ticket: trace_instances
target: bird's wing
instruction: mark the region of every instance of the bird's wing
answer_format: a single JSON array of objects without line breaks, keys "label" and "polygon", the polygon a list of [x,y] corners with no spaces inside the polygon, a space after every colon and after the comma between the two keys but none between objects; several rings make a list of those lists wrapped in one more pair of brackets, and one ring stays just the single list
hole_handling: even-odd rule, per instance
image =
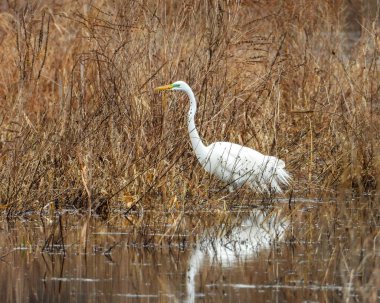
[{"label": "bird's wing", "polygon": [[[231,174],[243,175],[245,174],[252,173],[252,171],[258,171],[263,165],[263,163],[270,161],[269,157],[265,156],[258,152],[252,149],[236,144],[228,142],[217,142],[212,144],[208,147],[209,149],[210,158],[214,163],[214,165],[220,165],[221,168],[227,171]],[[270,158],[277,159],[272,157]]]},{"label": "bird's wing", "polygon": [[[266,156],[250,148],[228,142],[216,142],[208,147],[210,152],[211,157],[215,165],[219,165],[223,171],[230,175],[233,180],[236,180],[236,183],[242,183],[249,182],[253,187],[268,191],[268,184],[277,190],[281,190],[278,183],[277,176],[278,173],[284,171],[285,164],[284,161],[272,156]],[[286,183],[284,181],[281,178],[280,183]]]}]

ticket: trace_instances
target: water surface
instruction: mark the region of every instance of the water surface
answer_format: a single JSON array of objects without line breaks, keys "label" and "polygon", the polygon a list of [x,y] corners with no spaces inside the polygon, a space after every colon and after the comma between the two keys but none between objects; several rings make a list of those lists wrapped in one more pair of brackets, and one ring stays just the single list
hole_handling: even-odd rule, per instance
[{"label": "water surface", "polygon": [[[120,217],[116,220],[104,221],[69,212],[61,212],[61,216],[41,215],[26,215],[11,221],[1,221],[0,244],[0,262],[2,302],[216,302],[335,302],[359,300],[366,295],[379,301],[378,291],[380,278],[378,265],[380,253],[379,236],[379,212],[372,197],[347,201],[297,201],[290,206],[286,203],[278,203],[275,208],[263,207],[212,213],[180,214],[172,223],[156,224],[152,220],[145,226],[140,222],[138,226],[133,224],[133,218]],[[151,212],[152,218],[166,216]]]}]

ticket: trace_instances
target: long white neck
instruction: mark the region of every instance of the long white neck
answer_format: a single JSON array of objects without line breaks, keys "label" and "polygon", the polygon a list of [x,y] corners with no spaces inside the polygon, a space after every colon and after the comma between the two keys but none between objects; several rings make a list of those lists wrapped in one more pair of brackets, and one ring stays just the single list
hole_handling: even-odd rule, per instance
[{"label": "long white neck", "polygon": [[207,154],[206,148],[201,139],[195,125],[195,119],[194,119],[197,108],[196,100],[194,94],[191,90],[186,90],[187,95],[189,96],[190,102],[190,108],[188,114],[188,130],[192,147],[199,161],[200,160]]}]

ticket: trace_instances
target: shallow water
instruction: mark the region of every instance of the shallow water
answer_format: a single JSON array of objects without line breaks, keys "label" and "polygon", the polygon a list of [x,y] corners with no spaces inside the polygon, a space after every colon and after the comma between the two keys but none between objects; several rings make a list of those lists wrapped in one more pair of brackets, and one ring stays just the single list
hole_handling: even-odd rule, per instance
[{"label": "shallow water", "polygon": [[212,302],[345,302],[361,300],[365,294],[373,294],[375,302],[379,301],[380,275],[379,263],[380,241],[376,237],[379,233],[380,214],[377,208],[378,202],[370,198],[341,202],[334,201],[322,202],[313,200],[294,203],[291,207],[284,203],[270,209],[253,208],[249,210],[207,214],[183,214],[172,224],[156,225],[152,222],[138,227],[123,223],[132,221],[120,217],[117,222],[105,222],[98,219],[90,219],[66,212],[59,217],[29,216],[10,222],[1,222],[0,241],[0,286],[3,302]]}]

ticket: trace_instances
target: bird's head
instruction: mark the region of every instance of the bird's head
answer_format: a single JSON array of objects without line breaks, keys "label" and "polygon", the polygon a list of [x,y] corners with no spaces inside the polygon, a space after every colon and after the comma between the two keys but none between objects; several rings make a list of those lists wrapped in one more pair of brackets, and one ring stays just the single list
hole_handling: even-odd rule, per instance
[{"label": "bird's head", "polygon": [[190,88],[187,83],[186,83],[183,81],[177,81],[173,83],[168,85],[160,86],[156,88],[155,89],[155,90],[160,91],[171,90],[184,91],[188,91]]}]

